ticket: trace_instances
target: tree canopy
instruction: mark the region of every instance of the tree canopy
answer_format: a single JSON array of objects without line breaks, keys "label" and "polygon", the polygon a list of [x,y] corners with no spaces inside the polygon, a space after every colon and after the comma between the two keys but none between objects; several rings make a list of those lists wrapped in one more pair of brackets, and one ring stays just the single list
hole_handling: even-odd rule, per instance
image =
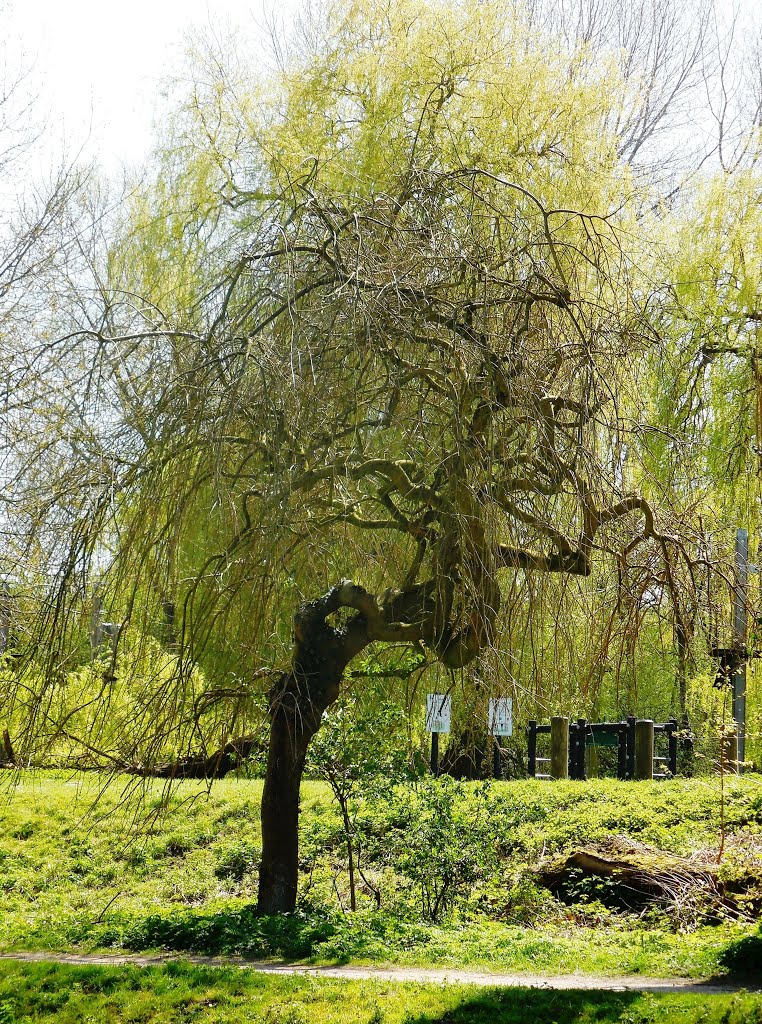
[{"label": "tree canopy", "polygon": [[[49,642],[48,670],[13,694],[29,743],[73,734],[54,666],[81,655],[86,596],[96,579],[117,623],[113,658],[87,731],[89,749],[113,759],[115,742],[143,767],[216,736],[222,752],[267,680],[271,740],[263,809],[262,908],[286,910],[295,902],[298,792],[308,744],[338,693],[348,664],[373,645],[413,647],[423,663],[458,671],[517,635],[509,615],[534,606],[534,578],[590,579],[598,560],[606,566],[601,600],[621,610],[629,579],[636,618],[648,601],[671,600],[682,629],[702,587],[697,489],[718,478],[732,432],[735,480],[745,472],[750,432],[759,447],[760,415],[736,416],[728,397],[759,385],[757,212],[754,130],[735,135],[740,164],[676,198],[641,162],[669,126],[680,129],[684,100],[710,74],[700,56],[709,24],[702,14],[680,56],[645,45],[616,4],[610,22],[579,36],[540,11],[486,0],[452,3],[360,0],[331,6],[280,53],[277,70],[257,78],[239,56],[199,46],[192,81],[166,128],[155,168],[114,214],[92,216],[98,226],[67,264],[51,335],[42,339],[17,376],[19,474],[14,513],[29,525],[25,544],[54,575],[36,634]],[[113,690],[115,657],[130,635],[172,643],[175,660],[136,682],[136,703],[120,713]],[[678,32],[685,12],[675,5],[661,26]],[[613,24],[632,44],[624,55],[611,46]],[[607,640],[593,638],[601,673],[607,660]]]}]

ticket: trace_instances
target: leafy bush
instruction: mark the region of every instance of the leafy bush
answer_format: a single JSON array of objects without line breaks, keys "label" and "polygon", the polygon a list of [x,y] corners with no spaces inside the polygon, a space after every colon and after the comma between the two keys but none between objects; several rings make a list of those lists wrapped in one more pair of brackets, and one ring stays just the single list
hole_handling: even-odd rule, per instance
[{"label": "leafy bush", "polygon": [[762,927],[754,934],[746,936],[729,944],[720,957],[720,964],[731,973],[748,978],[752,977],[759,978],[762,974]]},{"label": "leafy bush", "polygon": [[411,884],[411,888],[420,895],[420,913],[429,920],[438,920],[447,912],[463,906],[470,897],[477,880],[499,871],[500,863],[494,817],[492,813],[492,790],[489,783],[478,784],[469,791],[461,784],[447,777],[437,779],[425,778],[414,787],[399,787],[392,793],[390,810],[395,819],[395,827],[386,831],[386,840],[392,847],[394,869]]},{"label": "leafy bush", "polygon": [[207,954],[245,954],[256,957],[283,957],[296,960],[309,956],[317,943],[323,941],[334,933],[336,927],[328,917],[302,913],[274,916],[259,916],[255,906],[248,905],[236,909],[151,915],[124,925],[121,934],[121,942],[128,949],[140,950],[158,948]]},{"label": "leafy bush", "polygon": [[217,852],[217,861],[214,871],[215,877],[224,880],[229,879],[240,883],[247,874],[255,872],[258,866],[261,853],[260,847],[247,841],[242,841],[223,848]]}]

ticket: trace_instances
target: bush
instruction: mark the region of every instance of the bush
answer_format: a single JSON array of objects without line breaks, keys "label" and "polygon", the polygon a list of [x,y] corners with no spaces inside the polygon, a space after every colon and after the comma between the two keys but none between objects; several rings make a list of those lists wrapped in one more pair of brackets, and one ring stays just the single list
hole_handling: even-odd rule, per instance
[{"label": "bush", "polygon": [[739,975],[746,978],[759,978],[762,974],[762,927],[756,933],[732,942],[723,953],[720,958],[720,963],[729,973]]}]

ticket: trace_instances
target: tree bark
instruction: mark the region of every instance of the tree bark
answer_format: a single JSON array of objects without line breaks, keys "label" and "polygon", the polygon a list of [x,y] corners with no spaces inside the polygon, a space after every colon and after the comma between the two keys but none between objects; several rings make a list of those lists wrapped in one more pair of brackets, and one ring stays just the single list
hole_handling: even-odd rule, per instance
[{"label": "tree bark", "polygon": [[262,850],[259,877],[258,909],[261,914],[289,913],[295,909],[297,895],[299,792],[309,743],[320,726],[323,713],[338,697],[344,670],[349,661],[369,642],[364,618],[355,616],[347,627],[335,628],[326,623],[326,616],[343,606],[340,586],[325,596],[302,607],[295,618],[294,653],[291,671],[280,677],[269,693],[270,739],[261,808]]},{"label": "tree bark", "polygon": [[[261,804],[262,856],[259,872],[258,910],[264,914],[286,913],[295,910],[298,872],[298,824],[300,787],[309,740],[316,730],[305,726],[300,714],[299,683],[293,673],[287,676],[271,709],[271,728],[267,767]],[[285,702],[291,697],[290,706]]]}]

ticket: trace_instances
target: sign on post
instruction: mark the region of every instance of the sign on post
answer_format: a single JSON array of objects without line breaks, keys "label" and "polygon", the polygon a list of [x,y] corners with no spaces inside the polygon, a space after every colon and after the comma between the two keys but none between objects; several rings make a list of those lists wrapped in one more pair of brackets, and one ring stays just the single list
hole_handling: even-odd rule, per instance
[{"label": "sign on post", "polygon": [[443,694],[428,694],[426,709],[426,730],[431,733],[449,733],[451,720],[451,696]]},{"label": "sign on post", "polygon": [[489,731],[492,736],[512,736],[513,731],[512,708],[512,698],[508,697],[502,697],[500,698],[490,698],[489,703],[488,721]]}]

